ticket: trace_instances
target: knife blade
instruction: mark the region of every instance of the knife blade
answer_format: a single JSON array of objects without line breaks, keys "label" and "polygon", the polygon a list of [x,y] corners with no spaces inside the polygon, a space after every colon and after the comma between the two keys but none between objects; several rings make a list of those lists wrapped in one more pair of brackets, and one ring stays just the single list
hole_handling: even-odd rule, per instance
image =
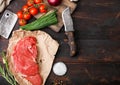
[{"label": "knife blade", "polygon": [[68,43],[70,47],[70,56],[74,56],[76,52],[76,44],[75,44],[73,31],[74,31],[72,18],[70,13],[70,9],[68,6],[62,13],[63,24],[64,24],[65,29],[65,33],[68,39]]},{"label": "knife blade", "polygon": [[7,39],[8,39],[9,36],[17,20],[17,15],[14,13],[8,10],[5,10],[5,11],[2,16],[0,20],[0,35]]}]

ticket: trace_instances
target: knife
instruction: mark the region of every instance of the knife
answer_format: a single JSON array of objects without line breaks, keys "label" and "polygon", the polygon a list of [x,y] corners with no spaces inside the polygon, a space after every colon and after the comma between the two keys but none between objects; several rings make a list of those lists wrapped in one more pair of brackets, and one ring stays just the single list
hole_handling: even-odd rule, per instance
[{"label": "knife", "polygon": [[65,33],[68,39],[68,43],[70,47],[70,56],[74,56],[76,52],[76,44],[75,44],[73,31],[74,31],[73,27],[73,23],[72,18],[70,13],[70,9],[68,6],[62,13],[63,24],[64,24],[65,29]]},{"label": "knife", "polygon": [[9,36],[17,20],[17,15],[14,13],[8,10],[5,10],[5,11],[2,16],[0,20],[0,35],[7,39],[8,39]]}]

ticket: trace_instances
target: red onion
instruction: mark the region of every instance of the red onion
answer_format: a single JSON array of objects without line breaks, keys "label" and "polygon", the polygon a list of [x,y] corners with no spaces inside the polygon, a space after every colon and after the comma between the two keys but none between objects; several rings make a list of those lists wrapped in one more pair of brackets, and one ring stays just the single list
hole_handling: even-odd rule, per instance
[{"label": "red onion", "polygon": [[61,4],[62,0],[47,0],[50,5],[53,6],[57,6]]}]

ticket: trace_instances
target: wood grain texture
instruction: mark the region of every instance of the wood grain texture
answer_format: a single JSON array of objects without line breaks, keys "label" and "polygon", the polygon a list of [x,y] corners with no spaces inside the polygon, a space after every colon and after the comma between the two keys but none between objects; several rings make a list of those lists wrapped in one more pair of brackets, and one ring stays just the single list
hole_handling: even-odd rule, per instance
[{"label": "wood grain texture", "polygon": [[[54,32],[54,31],[47,27],[43,29],[42,30],[48,33],[55,39],[59,42],[60,46],[58,51],[56,55],[56,58],[54,62],[55,63],[59,61],[63,61],[67,65],[68,69],[68,71],[66,75],[61,77],[56,76],[52,71],[47,80],[46,85],[53,85],[53,83],[57,83],[58,84],[60,82],[65,84],[62,85],[120,85],[120,0],[81,0],[77,2],[77,7],[72,16],[74,23],[75,33],[75,41],[77,45],[77,52],[75,56],[70,58],[69,53],[69,47],[66,41],[66,38],[63,26],[59,33]],[[7,8],[14,12],[16,12],[21,9],[21,8],[27,0],[13,0],[12,2]],[[0,37],[0,53],[2,50],[6,50],[8,44],[8,40],[4,39],[5,38]],[[0,85],[8,85],[2,80],[4,79],[0,79]],[[19,29],[19,28],[18,21],[14,29],[14,30]],[[35,19],[33,17],[33,19],[28,22],[30,22]],[[2,15],[1,13],[0,16]]]},{"label": "wood grain texture", "polygon": [[70,50],[69,49],[70,53],[70,56],[73,57],[76,53],[76,45],[74,39],[74,32],[70,31],[69,32],[65,32],[65,33],[68,38],[68,42]]}]

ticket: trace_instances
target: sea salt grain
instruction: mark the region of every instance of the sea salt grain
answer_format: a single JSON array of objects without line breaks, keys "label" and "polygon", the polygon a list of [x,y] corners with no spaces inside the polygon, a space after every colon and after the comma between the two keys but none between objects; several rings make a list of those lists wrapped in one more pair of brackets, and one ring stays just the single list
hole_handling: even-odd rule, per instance
[{"label": "sea salt grain", "polygon": [[67,73],[67,69],[66,65],[62,62],[59,62],[55,63],[53,67],[53,71],[56,75],[61,76],[65,75],[66,71]]}]

